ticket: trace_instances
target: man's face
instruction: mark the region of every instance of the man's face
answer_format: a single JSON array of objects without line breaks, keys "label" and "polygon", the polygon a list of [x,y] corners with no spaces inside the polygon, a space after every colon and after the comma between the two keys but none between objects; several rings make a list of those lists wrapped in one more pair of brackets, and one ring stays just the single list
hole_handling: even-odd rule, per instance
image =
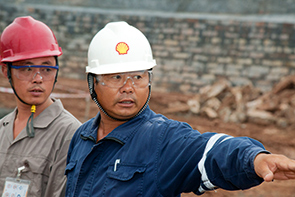
[{"label": "man's face", "polygon": [[[54,84],[55,78],[57,71],[58,70],[53,67],[56,66],[56,61],[54,57],[44,57],[40,58],[36,58],[30,59],[14,62],[13,61],[11,71],[12,83],[14,88],[19,97],[25,102],[29,104],[33,104],[38,105],[42,104],[49,99]],[[3,71],[5,74],[5,69]]]},{"label": "man's face", "polygon": [[[150,79],[148,71],[142,72],[120,73],[103,75],[103,79],[100,75],[96,78],[100,81],[95,86],[95,90],[97,94],[97,99],[105,111],[111,116],[118,119],[128,119],[134,117],[140,110],[146,102],[149,94],[149,81],[146,83],[145,81],[141,86],[141,79]],[[114,83],[121,84],[117,87],[115,87]],[[115,82],[120,81],[122,82]]]}]

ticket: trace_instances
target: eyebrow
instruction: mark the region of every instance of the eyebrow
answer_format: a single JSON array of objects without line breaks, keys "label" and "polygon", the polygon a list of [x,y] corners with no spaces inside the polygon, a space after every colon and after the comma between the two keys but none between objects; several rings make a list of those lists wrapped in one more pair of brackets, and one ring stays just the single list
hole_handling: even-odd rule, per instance
[{"label": "eyebrow", "polygon": [[[30,61],[25,61],[20,64],[22,65],[34,65],[34,63]],[[40,64],[41,65],[54,65],[49,61],[45,61]]]}]

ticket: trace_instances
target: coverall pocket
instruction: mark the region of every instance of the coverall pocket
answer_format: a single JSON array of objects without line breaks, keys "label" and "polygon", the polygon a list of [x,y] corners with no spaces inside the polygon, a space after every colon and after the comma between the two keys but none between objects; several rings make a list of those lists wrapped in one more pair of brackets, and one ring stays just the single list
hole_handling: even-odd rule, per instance
[{"label": "coverall pocket", "polygon": [[25,168],[21,174],[20,178],[26,180],[30,180],[31,182],[29,192],[29,196],[33,195],[31,192],[32,191],[36,192],[34,194],[35,195],[42,196],[41,191],[45,191],[48,181],[50,172],[50,168],[48,160],[43,158],[33,157],[27,157],[29,158],[25,158],[17,165],[20,166],[25,166]]},{"label": "coverall pocket", "polygon": [[104,196],[127,196],[131,194],[134,196],[141,196],[143,195],[143,191],[144,173],[146,170],[146,166],[142,165],[127,164],[121,163],[115,166],[111,164],[108,168],[107,175],[108,178],[105,183],[105,189]]}]

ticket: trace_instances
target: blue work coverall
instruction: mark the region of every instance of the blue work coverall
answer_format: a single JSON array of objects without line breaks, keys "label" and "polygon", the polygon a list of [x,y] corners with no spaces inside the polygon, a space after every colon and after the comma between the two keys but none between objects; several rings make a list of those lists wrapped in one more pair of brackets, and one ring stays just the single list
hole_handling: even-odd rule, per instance
[{"label": "blue work coverall", "polygon": [[116,128],[104,138],[97,142],[97,132],[100,120],[100,114],[83,124],[77,131],[72,139],[69,149],[66,170],[67,180],[66,197],[94,197],[145,196],[149,197],[166,196],[179,196],[184,192],[193,192],[197,194],[201,194],[208,190],[223,188],[229,190],[246,189],[259,184],[263,181],[254,171],[253,160],[258,153],[266,152],[262,144],[257,141],[247,137],[232,137],[224,134],[208,133],[201,134],[186,123],[168,119],[164,115],[156,114],[148,106],[140,115]]}]

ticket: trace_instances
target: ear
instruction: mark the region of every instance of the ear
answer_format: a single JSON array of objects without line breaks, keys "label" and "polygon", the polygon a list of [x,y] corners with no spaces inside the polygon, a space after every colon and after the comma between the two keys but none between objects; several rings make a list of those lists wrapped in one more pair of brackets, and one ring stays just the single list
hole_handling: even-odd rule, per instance
[{"label": "ear", "polygon": [[8,69],[6,64],[2,63],[0,65],[1,65],[1,69],[3,74],[5,78],[8,78],[7,73],[7,69]]},{"label": "ear", "polygon": [[95,87],[98,83],[97,77],[93,76],[93,80],[94,86]]}]

